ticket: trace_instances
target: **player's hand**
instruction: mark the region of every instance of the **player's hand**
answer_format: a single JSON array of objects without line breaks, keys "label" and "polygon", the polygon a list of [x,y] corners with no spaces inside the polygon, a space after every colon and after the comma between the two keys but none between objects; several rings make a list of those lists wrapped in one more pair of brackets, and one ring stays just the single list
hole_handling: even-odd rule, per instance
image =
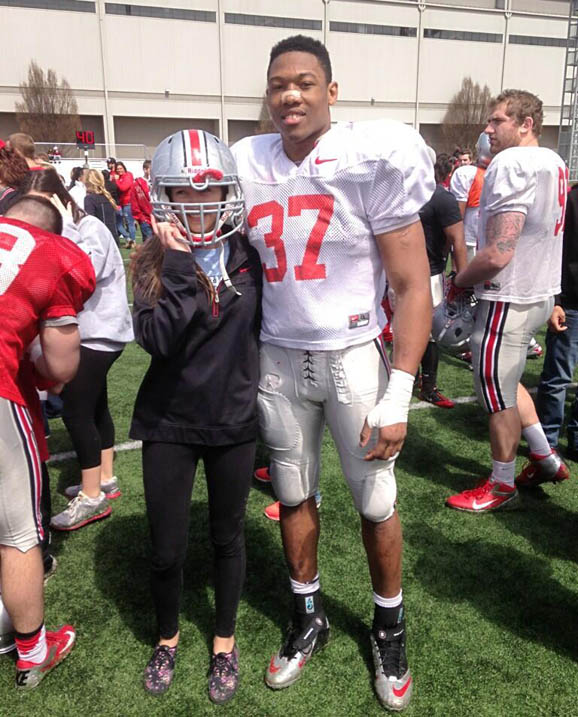
[{"label": "player's hand", "polygon": [[560,306],[554,306],[552,313],[547,323],[548,329],[554,333],[559,333],[567,330],[568,327],[565,325],[565,321],[566,317],[563,308]]},{"label": "player's hand", "polygon": [[461,287],[456,285],[456,275],[457,274],[453,273],[448,276],[449,284],[447,293],[446,298],[447,303],[456,303],[456,300],[459,298],[472,293],[471,288]]},{"label": "player's hand", "polygon": [[53,395],[59,395],[62,391],[64,389],[65,385],[64,383],[56,383],[58,384],[54,384],[47,389],[47,392]]},{"label": "player's hand", "polygon": [[[407,432],[407,423],[397,423],[376,429],[378,432],[378,438],[375,447],[364,456],[364,460],[368,461],[379,460],[388,460],[398,453],[401,449],[405,440]],[[366,419],[360,435],[360,446],[365,447],[368,443],[373,429],[370,428]]]},{"label": "player's hand", "polygon": [[183,242],[183,234],[174,222],[157,222],[154,216],[151,216],[153,233],[158,237],[160,242],[164,249],[170,249],[178,251],[191,253],[190,247]]},{"label": "player's hand", "polygon": [[72,204],[70,201],[65,208],[63,203],[57,195],[53,194],[50,201],[56,208],[64,219],[68,219],[72,220]]}]

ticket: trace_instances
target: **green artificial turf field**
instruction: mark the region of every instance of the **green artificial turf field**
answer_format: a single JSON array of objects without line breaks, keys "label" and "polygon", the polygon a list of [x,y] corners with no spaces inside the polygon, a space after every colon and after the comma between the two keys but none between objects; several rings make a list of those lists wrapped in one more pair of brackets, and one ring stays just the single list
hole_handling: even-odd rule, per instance
[{"label": "green artificial turf field", "polygon": [[[330,438],[323,445],[320,564],[325,606],[333,629],[329,644],[307,667],[302,681],[287,690],[275,693],[264,686],[263,673],[271,654],[279,647],[289,614],[290,601],[278,525],[263,517],[263,508],[272,500],[268,490],[253,486],[247,512],[248,573],[238,621],[237,637],[241,655],[241,685],[235,700],[223,707],[211,706],[206,695],[206,674],[212,630],[213,600],[205,486],[200,473],[191,507],[191,530],[181,614],[181,641],[174,684],[165,696],[153,698],[142,689],[142,674],[156,636],[148,582],[148,538],[138,449],[118,452],[115,465],[124,495],[113,503],[113,516],[69,535],[55,535],[53,546],[59,568],[46,587],[46,620],[49,627],[71,621],[78,629],[78,644],[70,656],[33,693],[18,694],[13,685],[14,665],[10,656],[0,657],[0,715],[30,717],[227,714],[244,716],[327,715],[382,715],[372,689],[368,628],[372,614],[371,589],[357,521]],[[477,516],[446,509],[443,499],[489,473],[487,419],[475,403],[464,403],[449,411],[427,406],[410,412],[410,434],[397,465],[400,510],[405,534],[404,591],[408,625],[408,652],[416,688],[407,716],[570,717],[577,715],[578,672],[577,523],[576,464],[572,464],[572,480],[561,486],[548,485],[524,496],[520,510]],[[127,441],[132,403],[149,359],[134,343],[112,369],[109,392],[119,443]],[[455,359],[442,358],[438,384],[448,396],[472,396],[472,373]],[[64,508],[63,488],[80,477],[74,459],[51,465],[54,511]],[[53,454],[71,449],[62,421],[53,420],[50,443]],[[529,360],[525,384],[536,385],[542,362]]]}]

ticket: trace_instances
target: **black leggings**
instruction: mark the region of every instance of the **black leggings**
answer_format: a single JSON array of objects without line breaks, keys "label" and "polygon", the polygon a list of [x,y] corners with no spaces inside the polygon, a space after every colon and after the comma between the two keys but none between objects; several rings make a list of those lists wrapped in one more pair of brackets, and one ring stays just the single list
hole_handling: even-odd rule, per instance
[{"label": "black leggings", "polygon": [[107,374],[113,364],[120,356],[122,351],[103,351],[91,349],[81,346],[80,364],[75,378],[67,384],[62,392],[63,406],[62,417],[71,438],[81,469],[88,469],[101,465],[101,451],[113,447],[115,435],[114,425],[108,406],[107,383]]},{"label": "black leggings", "polygon": [[210,536],[214,553],[214,573],[216,616],[215,635],[228,638],[234,634],[237,610],[245,578],[246,560],[244,533],[244,518],[255,455],[255,441],[234,445],[214,447],[144,441],[142,451],[144,490],[152,543],[151,586],[160,636],[163,640],[172,638],[178,632],[178,618],[182,588],[182,571],[187,547],[191,497],[198,459],[203,458],[208,490]]}]

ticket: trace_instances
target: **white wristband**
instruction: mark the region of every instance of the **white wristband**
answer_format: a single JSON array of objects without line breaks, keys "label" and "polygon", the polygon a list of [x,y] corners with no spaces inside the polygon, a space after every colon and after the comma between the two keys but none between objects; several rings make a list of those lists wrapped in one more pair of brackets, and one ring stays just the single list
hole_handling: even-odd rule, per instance
[{"label": "white wristband", "polygon": [[407,423],[410,402],[412,395],[415,377],[412,375],[400,369],[393,369],[390,376],[387,388],[383,397],[375,407],[368,413],[367,420],[369,427],[374,428],[378,428],[399,423]]}]

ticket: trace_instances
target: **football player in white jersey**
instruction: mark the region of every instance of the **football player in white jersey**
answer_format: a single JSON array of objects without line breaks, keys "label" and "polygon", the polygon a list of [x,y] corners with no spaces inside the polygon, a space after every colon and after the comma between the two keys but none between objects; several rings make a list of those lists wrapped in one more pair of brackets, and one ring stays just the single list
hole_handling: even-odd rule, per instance
[{"label": "football player in white jersey", "polygon": [[[267,76],[267,101],[271,118],[279,133],[246,138],[233,147],[247,204],[249,239],[261,255],[264,272],[261,374],[259,401],[261,431],[270,451],[273,485],[281,504],[281,530],[294,598],[293,622],[283,645],[270,661],[265,678],[270,688],[281,689],[295,683],[314,651],[326,643],[330,627],[321,602],[317,558],[319,522],[315,501],[319,480],[321,445],[325,423],[330,427],[358,513],[372,581],[375,610],[371,634],[377,696],[385,707],[401,711],[409,702],[413,685],[405,654],[405,627],[401,588],[401,526],[395,509],[396,491],[393,463],[404,441],[414,377],[430,332],[431,308],[428,262],[418,212],[435,190],[432,164],[424,142],[415,130],[398,122],[382,121],[331,126],[330,107],[337,101],[338,87],[332,79],[330,59],[325,46],[309,37],[298,36],[285,39],[272,49]],[[380,337],[385,321],[381,306],[385,282],[384,266],[396,296],[394,362],[391,370]]]},{"label": "football player in white jersey", "polygon": [[[455,288],[474,286],[479,305],[471,344],[475,387],[479,402],[489,412],[492,473],[475,488],[450,497],[446,502],[449,507],[477,513],[514,507],[518,498],[517,486],[535,484],[536,480],[557,482],[568,478],[568,469],[549,445],[528,392],[519,382],[524,369],[528,344],[535,331],[546,322],[552,311],[555,294],[560,292],[563,226],[567,192],[567,168],[556,152],[538,146],[543,117],[542,102],[533,94],[520,90],[505,90],[493,102],[486,130],[494,157],[486,171],[480,204],[478,252],[469,265],[454,278]],[[522,433],[530,448],[530,461],[515,480],[516,453]]]},{"label": "football player in white jersey", "polygon": [[467,257],[469,262],[474,257],[476,252],[479,218],[479,207],[485,172],[492,158],[488,136],[485,132],[479,136],[476,147],[477,153],[476,163],[463,164],[456,168],[452,175],[450,183],[450,192],[456,197],[464,223],[465,240],[467,248]]}]

